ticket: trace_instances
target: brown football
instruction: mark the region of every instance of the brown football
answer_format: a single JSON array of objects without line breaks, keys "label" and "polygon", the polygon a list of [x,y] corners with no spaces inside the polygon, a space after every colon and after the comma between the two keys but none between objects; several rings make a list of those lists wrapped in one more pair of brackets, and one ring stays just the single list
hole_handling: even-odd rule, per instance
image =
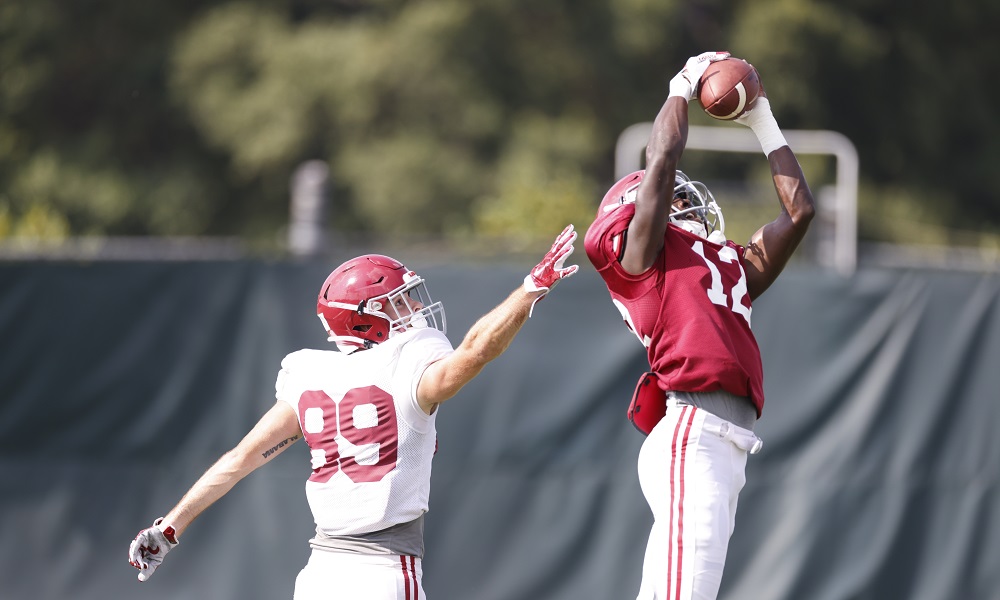
[{"label": "brown football", "polygon": [[760,83],[757,71],[751,64],[740,58],[729,57],[722,60],[711,63],[700,80],[697,93],[700,102],[706,113],[718,120],[731,120],[737,118],[752,108],[760,92]]}]

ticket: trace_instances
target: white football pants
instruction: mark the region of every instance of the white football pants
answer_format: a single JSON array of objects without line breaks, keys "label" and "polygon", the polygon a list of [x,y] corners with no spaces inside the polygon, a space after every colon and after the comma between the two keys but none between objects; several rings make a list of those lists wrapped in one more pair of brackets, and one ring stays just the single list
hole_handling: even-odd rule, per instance
[{"label": "white football pants", "polygon": [[745,469],[748,452],[756,452],[762,444],[752,431],[739,427],[704,410],[669,400],[665,417],[657,424],[643,444],[638,457],[639,483],[655,518],[645,553],[642,580],[637,600],[713,600],[717,597],[725,563],[729,539],[734,529],[738,496],[745,483]]},{"label": "white football pants", "polygon": [[422,559],[411,556],[389,555],[373,555],[313,549],[307,564],[299,573],[295,581],[294,600],[426,600],[422,584]]}]

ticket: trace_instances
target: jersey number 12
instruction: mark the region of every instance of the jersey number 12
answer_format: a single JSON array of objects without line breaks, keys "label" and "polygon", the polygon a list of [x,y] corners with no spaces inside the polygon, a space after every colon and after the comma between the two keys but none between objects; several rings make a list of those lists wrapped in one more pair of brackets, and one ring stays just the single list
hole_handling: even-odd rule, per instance
[{"label": "jersey number 12", "polygon": [[731,302],[724,289],[721,272],[718,265],[712,262],[706,254],[702,241],[695,241],[691,249],[703,259],[710,271],[712,280],[711,287],[706,290],[708,297],[712,303],[723,307],[727,307],[744,318],[749,326],[751,319],[751,308],[744,306],[741,301],[747,293],[747,284],[746,275],[736,251],[730,246],[724,246],[718,252],[718,257],[721,262],[729,264],[735,263],[739,270],[740,276],[737,282],[731,290]]}]

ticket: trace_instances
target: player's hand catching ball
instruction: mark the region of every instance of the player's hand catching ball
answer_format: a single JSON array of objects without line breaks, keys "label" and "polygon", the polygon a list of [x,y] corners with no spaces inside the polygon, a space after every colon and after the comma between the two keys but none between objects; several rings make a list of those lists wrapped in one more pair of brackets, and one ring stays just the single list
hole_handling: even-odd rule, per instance
[{"label": "player's hand catching ball", "polygon": [[566,260],[574,250],[573,242],[577,239],[577,234],[574,230],[574,226],[570,223],[560,234],[556,239],[551,248],[541,261],[524,279],[524,289],[529,292],[543,292],[537,297],[535,302],[549,292],[559,281],[575,273],[579,269],[578,265],[564,266]]},{"label": "player's hand catching ball", "polygon": [[689,102],[694,96],[701,78],[711,63],[729,57],[731,53],[724,51],[719,52],[711,51],[697,55],[688,59],[683,69],[671,79],[668,97],[679,96]]},{"label": "player's hand catching ball", "polygon": [[155,521],[151,527],[141,530],[131,544],[129,550],[129,563],[140,571],[137,578],[141,582],[148,580],[170,550],[178,544],[173,527],[169,526],[162,527],[162,517]]}]

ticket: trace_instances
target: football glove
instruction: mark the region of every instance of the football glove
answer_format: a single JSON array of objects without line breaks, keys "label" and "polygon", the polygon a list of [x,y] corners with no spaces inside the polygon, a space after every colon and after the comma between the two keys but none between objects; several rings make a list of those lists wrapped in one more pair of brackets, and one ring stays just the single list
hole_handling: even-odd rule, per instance
[{"label": "football glove", "polygon": [[690,102],[696,92],[701,78],[711,63],[729,57],[730,53],[725,51],[719,52],[712,51],[703,53],[688,59],[683,69],[671,79],[668,97],[679,96]]},{"label": "football glove", "polygon": [[129,563],[140,571],[137,578],[141,582],[148,580],[156,569],[162,562],[167,553],[178,544],[173,526],[162,527],[162,517],[155,520],[152,527],[141,530],[130,545],[129,552]]},{"label": "football glove", "polygon": [[532,311],[535,303],[543,297],[561,280],[575,273],[579,269],[578,265],[563,267],[566,260],[574,250],[573,242],[578,238],[571,223],[562,231],[540,263],[533,268],[525,278],[523,284],[526,292],[542,292],[532,304]]}]

